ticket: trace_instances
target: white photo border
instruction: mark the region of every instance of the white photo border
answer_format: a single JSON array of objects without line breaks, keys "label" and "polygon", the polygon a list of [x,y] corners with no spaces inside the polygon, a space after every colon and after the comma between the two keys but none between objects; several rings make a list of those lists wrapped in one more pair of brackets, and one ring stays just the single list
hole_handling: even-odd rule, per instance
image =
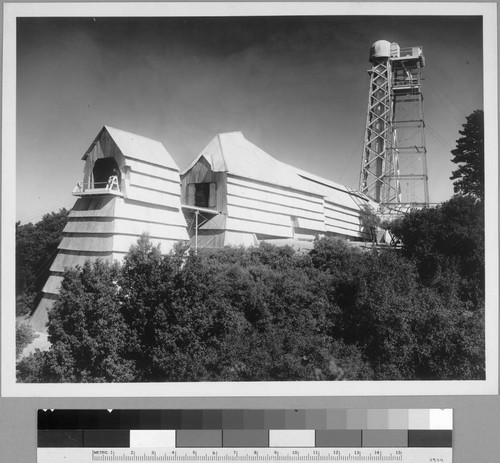
[{"label": "white photo border", "polygon": [[[1,198],[1,361],[1,395],[5,397],[259,397],[280,396],[374,396],[485,395],[498,393],[498,178],[497,7],[496,3],[447,3],[441,2],[417,3],[303,2],[258,2],[210,2],[52,3],[4,3],[3,43]],[[42,384],[25,384],[16,382],[15,363],[15,255],[16,91],[16,19],[22,17],[137,17],[160,16],[182,17],[205,16],[264,16],[361,15],[385,16],[390,15],[413,16],[483,16],[483,55],[485,134],[485,234],[487,250],[486,255],[486,379],[482,381],[358,381],[336,382],[220,382],[175,383]]]}]

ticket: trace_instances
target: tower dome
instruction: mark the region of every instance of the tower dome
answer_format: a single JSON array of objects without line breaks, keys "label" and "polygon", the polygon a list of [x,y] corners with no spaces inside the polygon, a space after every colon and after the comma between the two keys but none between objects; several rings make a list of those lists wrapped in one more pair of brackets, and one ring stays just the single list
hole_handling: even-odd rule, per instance
[{"label": "tower dome", "polygon": [[391,55],[391,42],[384,40],[380,40],[375,42],[372,46],[370,50],[370,54],[369,61],[373,62],[380,59],[389,58]]}]

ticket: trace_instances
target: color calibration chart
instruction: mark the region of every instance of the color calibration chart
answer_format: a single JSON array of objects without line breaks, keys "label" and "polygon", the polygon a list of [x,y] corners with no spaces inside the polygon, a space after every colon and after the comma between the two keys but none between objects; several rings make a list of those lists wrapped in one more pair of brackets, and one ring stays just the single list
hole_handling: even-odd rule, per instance
[{"label": "color calibration chart", "polygon": [[38,410],[37,463],[144,462],[244,462],[292,463],[297,462],[392,462],[415,463],[452,463],[453,410],[448,409],[205,409],[127,410]]}]

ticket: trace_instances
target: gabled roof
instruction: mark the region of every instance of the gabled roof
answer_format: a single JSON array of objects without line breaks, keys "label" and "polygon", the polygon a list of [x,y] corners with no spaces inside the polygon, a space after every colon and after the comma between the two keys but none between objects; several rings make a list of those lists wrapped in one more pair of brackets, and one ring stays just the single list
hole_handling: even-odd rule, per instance
[{"label": "gabled roof", "polygon": [[86,152],[82,159],[85,160],[87,156],[101,137],[103,131],[107,131],[125,158],[133,159],[177,170],[179,168],[161,142],[108,126],[104,126],[94,141]]},{"label": "gabled roof", "polygon": [[300,187],[301,180],[295,173],[294,168],[277,160],[252,143],[245,139],[241,132],[233,132],[219,134],[212,140],[195,160],[185,169],[183,173],[191,169],[202,156],[209,162],[213,171],[218,172],[224,172],[264,182],[283,186],[294,187]]},{"label": "gabled roof", "polygon": [[214,172],[222,172],[271,184],[291,188],[332,199],[349,207],[353,206],[352,199],[346,201],[347,197],[354,194],[363,200],[368,200],[362,194],[350,191],[347,187],[297,168],[276,159],[246,139],[241,132],[218,134],[180,175],[185,175],[203,156],[207,161]]}]

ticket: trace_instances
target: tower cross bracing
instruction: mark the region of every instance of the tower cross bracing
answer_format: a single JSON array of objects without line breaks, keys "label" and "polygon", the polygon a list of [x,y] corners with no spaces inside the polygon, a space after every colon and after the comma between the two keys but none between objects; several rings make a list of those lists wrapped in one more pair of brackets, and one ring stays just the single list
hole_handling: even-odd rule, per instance
[{"label": "tower cross bracing", "polygon": [[428,205],[429,201],[428,194],[426,153],[424,132],[423,99],[421,88],[424,59],[421,46],[401,50],[397,44],[379,40],[371,47],[370,56],[372,67],[369,71],[370,83],[365,135],[360,178],[360,191],[379,203],[385,208],[402,210],[406,208]]}]

